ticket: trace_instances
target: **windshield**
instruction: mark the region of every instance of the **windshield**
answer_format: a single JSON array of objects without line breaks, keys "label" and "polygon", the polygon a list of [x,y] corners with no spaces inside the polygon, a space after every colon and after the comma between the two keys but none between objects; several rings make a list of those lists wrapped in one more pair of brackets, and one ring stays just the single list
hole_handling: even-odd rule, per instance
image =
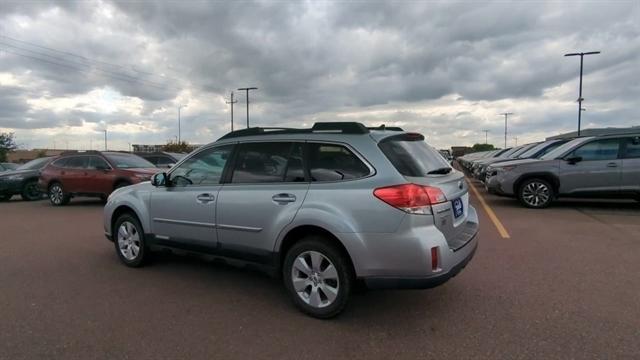
[{"label": "windshield", "polygon": [[497,157],[502,158],[508,158],[513,154],[520,150],[522,148],[520,147],[516,147],[508,150],[497,156]]},{"label": "windshield", "polygon": [[537,145],[537,143],[533,143],[535,144],[529,144],[525,145],[517,151],[512,154],[511,157],[514,158],[521,158],[522,154],[526,153],[529,150]]},{"label": "windshield", "polygon": [[104,154],[111,163],[117,168],[123,169],[130,168],[153,168],[156,166],[144,159],[136,155],[131,154],[119,153],[106,153]]},{"label": "windshield", "polygon": [[403,134],[386,138],[379,143],[379,147],[394,166],[402,175],[416,177],[423,177],[436,170],[447,169],[451,169],[449,163],[434,149],[425,142],[423,136],[418,134]]},{"label": "windshield", "polygon": [[[556,141],[554,142],[544,142],[537,145],[524,152],[517,157],[522,158],[531,158],[535,156],[539,157],[549,152],[558,147],[564,143],[563,141]],[[539,153],[542,151],[540,155]]]},{"label": "windshield", "polygon": [[17,170],[36,170],[40,169],[46,165],[51,158],[50,157],[47,157],[43,158],[39,158],[26,163],[18,167]]},{"label": "windshield", "polygon": [[563,154],[577,145],[582,143],[593,138],[590,137],[588,138],[577,138],[570,141],[558,147],[539,158],[545,160],[554,159]]}]

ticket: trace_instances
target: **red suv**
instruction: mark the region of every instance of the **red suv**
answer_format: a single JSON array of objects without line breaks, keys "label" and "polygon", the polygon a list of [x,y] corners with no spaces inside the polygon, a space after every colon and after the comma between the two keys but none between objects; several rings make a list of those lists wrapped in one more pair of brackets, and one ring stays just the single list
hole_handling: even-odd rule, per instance
[{"label": "red suv", "polygon": [[160,170],[143,158],[129,153],[111,152],[85,151],[87,152],[74,152],[64,153],[58,158],[42,169],[38,184],[42,191],[46,191],[52,204],[58,206],[67,204],[72,197],[79,196],[98,197],[105,200],[112,191],[120,187],[126,186],[149,180],[151,176]]}]

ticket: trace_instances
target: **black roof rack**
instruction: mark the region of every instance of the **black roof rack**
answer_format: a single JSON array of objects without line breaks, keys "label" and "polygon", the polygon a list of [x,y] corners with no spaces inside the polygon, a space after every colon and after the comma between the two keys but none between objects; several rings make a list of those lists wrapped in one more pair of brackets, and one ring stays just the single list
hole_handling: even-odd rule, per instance
[{"label": "black roof rack", "polygon": [[102,151],[92,150],[66,150],[59,154],[60,156],[64,155],[77,154],[100,154],[101,152]]},{"label": "black roof rack", "polygon": [[369,129],[362,124],[357,122],[319,122],[314,124],[312,128],[303,129],[275,127],[256,127],[238,130],[228,133],[220,138],[220,140],[238,137],[279,134],[314,133],[312,132],[338,132],[344,134],[365,134],[369,133]]},{"label": "black roof rack", "polygon": [[389,127],[383,124],[377,127],[368,127],[369,130],[394,131],[403,131],[405,130],[399,127]]}]

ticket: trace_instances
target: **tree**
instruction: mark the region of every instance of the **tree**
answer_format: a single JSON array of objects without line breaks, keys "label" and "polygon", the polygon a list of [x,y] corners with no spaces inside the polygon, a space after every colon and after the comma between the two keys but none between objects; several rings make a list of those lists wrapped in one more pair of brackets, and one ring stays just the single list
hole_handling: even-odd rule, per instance
[{"label": "tree", "polygon": [[181,153],[186,153],[190,152],[194,149],[192,145],[189,144],[185,141],[178,142],[176,141],[169,141],[164,147],[164,151],[170,152]]},{"label": "tree", "polygon": [[14,137],[14,133],[0,133],[0,161],[6,161],[7,152],[8,153],[16,149],[17,148],[17,144],[15,142]]},{"label": "tree", "polygon": [[472,148],[474,152],[485,151],[495,150],[496,149],[493,144],[474,144],[472,147]]}]

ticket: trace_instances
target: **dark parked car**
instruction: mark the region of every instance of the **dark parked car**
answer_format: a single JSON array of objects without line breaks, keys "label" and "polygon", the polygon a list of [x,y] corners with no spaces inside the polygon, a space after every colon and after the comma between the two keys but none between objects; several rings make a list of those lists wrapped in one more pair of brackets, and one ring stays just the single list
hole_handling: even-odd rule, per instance
[{"label": "dark parked car", "polygon": [[169,152],[164,152],[146,153],[140,152],[135,154],[145,159],[160,168],[170,168],[183,158],[187,155],[185,154]]},{"label": "dark parked car", "polygon": [[52,204],[58,206],[67,204],[72,197],[80,196],[97,197],[106,200],[109,194],[115,189],[149,180],[152,175],[159,171],[154,165],[142,158],[131,153],[113,152],[85,151],[87,152],[70,152],[62,154],[42,170],[39,182],[39,187],[48,194]]},{"label": "dark parked car", "polygon": [[9,163],[0,163],[0,172],[8,171],[17,169],[19,166],[19,164]]},{"label": "dark parked car", "polygon": [[25,200],[30,201],[42,199],[42,194],[37,186],[39,174],[40,170],[50,162],[54,158],[50,157],[46,157],[33,160],[20,166],[14,170],[5,171],[0,174],[0,201],[7,201],[13,196],[19,194]]}]

